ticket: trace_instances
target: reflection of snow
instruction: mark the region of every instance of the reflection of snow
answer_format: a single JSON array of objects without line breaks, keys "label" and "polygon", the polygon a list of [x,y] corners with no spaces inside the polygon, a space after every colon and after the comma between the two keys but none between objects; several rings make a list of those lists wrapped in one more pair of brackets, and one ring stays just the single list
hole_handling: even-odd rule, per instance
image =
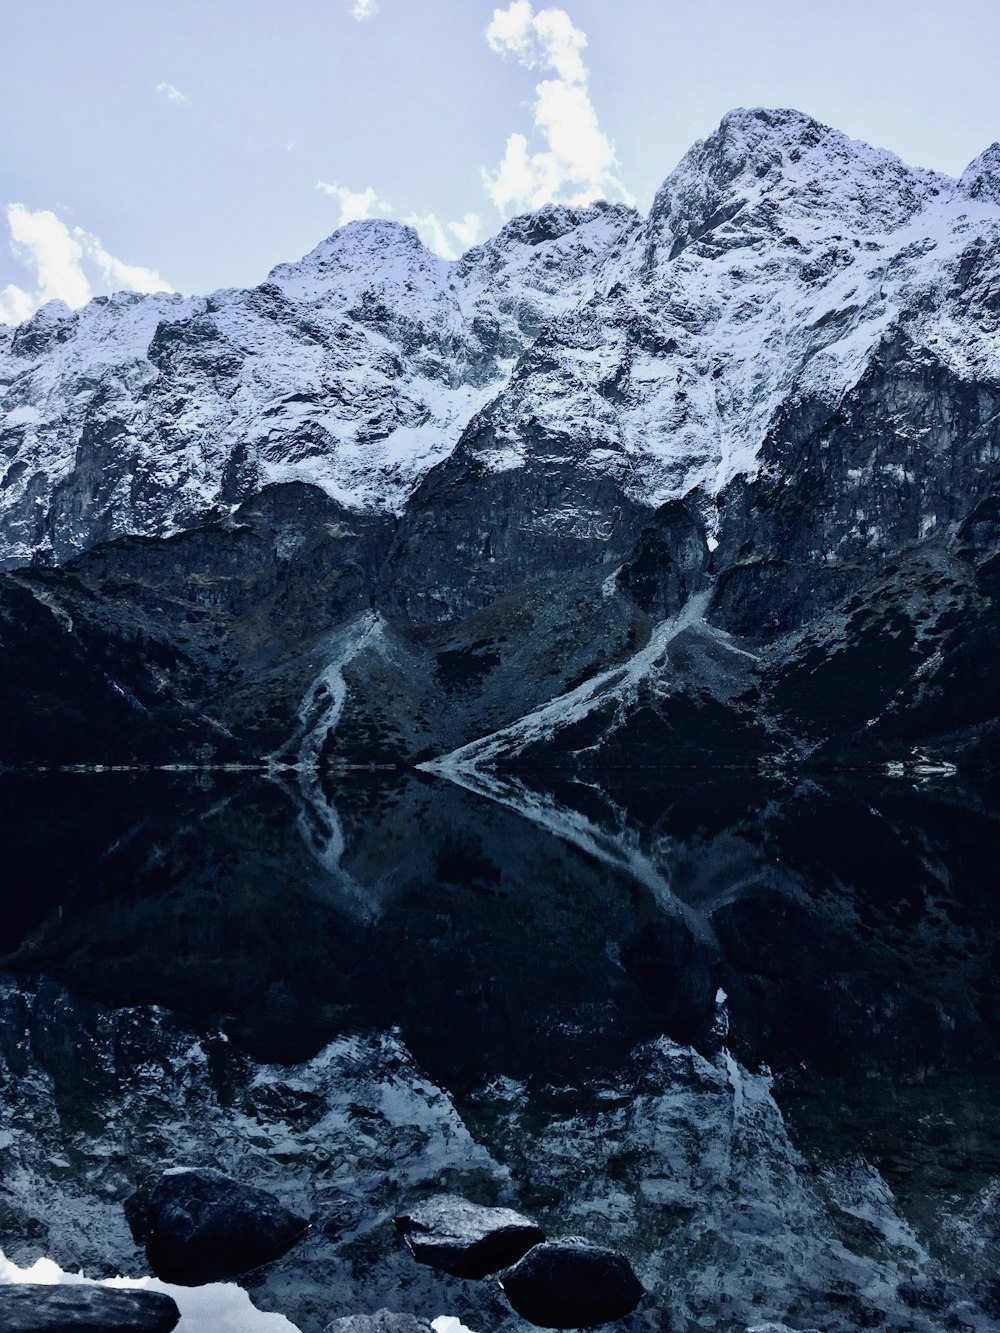
[{"label": "reflection of snow", "polygon": [[342,825],[336,808],[326,795],[320,775],[320,764],[325,746],[339,723],[347,697],[347,685],[343,674],[346,667],[382,634],[382,620],[375,612],[365,612],[324,638],[321,650],[328,659],[309,687],[298,709],[296,730],[286,743],[269,757],[272,774],[276,779],[289,772],[296,773],[297,781],[290,789],[299,807],[297,826],[305,844],[322,869],[338,878],[340,888],[347,890],[348,898],[358,903],[367,917],[372,913],[369,896],[360,884],[341,867],[345,844]]},{"label": "reflection of snow", "polygon": [[958,771],[956,764],[943,760],[932,760],[915,750],[909,760],[890,761],[886,763],[883,770],[886,776],[894,778],[915,778],[922,782],[937,777],[951,777],[956,775]]},{"label": "reflection of snow", "polygon": [[174,1299],[182,1315],[175,1333],[299,1333],[298,1328],[283,1315],[258,1311],[244,1290],[234,1283],[214,1283],[195,1288],[168,1284],[151,1277],[134,1278],[120,1277],[98,1281],[64,1271],[53,1260],[42,1258],[29,1268],[21,1269],[7,1259],[0,1250],[0,1284],[32,1283],[45,1285],[80,1284],[148,1290],[166,1293]]},{"label": "reflection of snow", "polygon": [[703,939],[712,937],[711,928],[700,914],[677,898],[672,889],[666,868],[652,859],[642,850],[637,834],[623,825],[607,831],[581,812],[560,804],[554,797],[533,790],[514,778],[483,773],[473,766],[447,769],[430,764],[421,766],[439,776],[446,777],[470,792],[493,800],[543,828],[549,833],[578,847],[587,854],[637,880],[651,890],[660,906],[666,911],[680,915],[695,936]]},{"label": "reflection of snow", "polygon": [[534,791],[509,775],[500,776],[490,768],[502,756],[516,755],[532,744],[550,739],[559,729],[576,722],[598,708],[613,705],[620,716],[635,699],[640,685],[660,662],[668,644],[686,628],[700,621],[711,593],[707,591],[691,597],[677,616],[656,626],[647,645],[626,662],[598,674],[570,692],[553,699],[500,730],[433,761],[418,765],[423,770],[447,779],[472,792],[498,802],[600,860],[645,884],[667,910],[681,914],[696,937],[705,938],[712,933],[702,916],[680,902],[672,890],[666,870],[643,851],[637,834],[621,821],[611,830],[604,829],[580,812],[558,803],[552,796]]}]

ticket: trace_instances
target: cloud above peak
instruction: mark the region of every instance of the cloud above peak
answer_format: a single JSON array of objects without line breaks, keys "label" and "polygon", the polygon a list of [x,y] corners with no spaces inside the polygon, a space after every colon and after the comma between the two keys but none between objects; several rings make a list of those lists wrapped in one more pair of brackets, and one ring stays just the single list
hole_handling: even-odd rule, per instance
[{"label": "cloud above peak", "polygon": [[338,228],[351,222],[391,214],[393,207],[379,197],[372,186],[360,191],[353,191],[348,187],[322,181],[317,181],[316,189],[334,198],[339,204]]},{"label": "cloud above peak", "polygon": [[[412,213],[404,217],[402,221],[416,229],[429,249],[446,259],[454,259],[475,243],[481,227],[481,220],[478,214],[466,211],[461,220],[442,222],[432,211],[422,213]],[[342,227],[350,222],[391,215],[394,210],[390,204],[378,196],[374,188],[370,186],[362,190],[354,190],[334,182],[318,181],[316,188],[336,200],[339,206],[337,226]]]},{"label": "cloud above peak", "polygon": [[443,222],[431,211],[421,214],[409,214],[402,221],[415,228],[426,246],[432,251],[444,259],[453,260],[457,258],[476,243],[481,229],[481,217],[475,213],[466,211],[461,220]]},{"label": "cloud above peak", "polygon": [[546,9],[535,14],[530,0],[513,0],[506,10],[496,9],[485,34],[491,48],[500,55],[514,54],[525,68],[551,67],[561,80],[583,84],[589,76],[581,54],[587,43],[586,35],[574,25],[567,12],[559,9]]},{"label": "cloud above peak", "polygon": [[79,308],[97,294],[126,290],[148,293],[174,290],[154,269],[125,263],[108,252],[97,236],[79,227],[70,228],[50,210],[30,210],[20,203],[10,203],[6,209],[12,253],[32,274],[30,288],[9,284],[0,291],[0,323],[20,324],[48,301],[61,300],[73,308]]},{"label": "cloud above peak", "polygon": [[360,22],[372,17],[377,11],[377,5],[376,0],[353,0],[352,6],[350,11],[351,15],[356,21]]},{"label": "cloud above peak", "polygon": [[494,171],[483,169],[483,183],[489,197],[501,212],[533,210],[549,202],[584,204],[600,198],[635,202],[622,179],[615,148],[601,128],[588,89],[589,72],[582,56],[587,44],[586,34],[574,25],[566,10],[551,8],[535,11],[530,0],[513,0],[506,9],[496,9],[485,34],[491,49],[504,57],[512,54],[524,68],[555,74],[536,84],[533,119],[544,147],[532,152],[526,134],[514,132],[508,138],[504,159]]}]

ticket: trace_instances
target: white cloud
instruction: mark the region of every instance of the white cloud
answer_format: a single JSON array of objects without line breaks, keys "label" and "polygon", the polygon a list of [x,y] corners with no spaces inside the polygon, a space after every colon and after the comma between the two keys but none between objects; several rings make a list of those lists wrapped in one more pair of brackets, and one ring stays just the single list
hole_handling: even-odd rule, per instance
[{"label": "white cloud", "polygon": [[9,284],[0,291],[0,324],[18,325],[26,320],[33,314],[36,307],[36,302],[30,293],[13,284]]},{"label": "white cloud", "polygon": [[468,249],[476,243],[481,229],[481,219],[478,214],[471,212],[466,212],[460,221],[452,221],[447,224],[448,228],[456,238],[464,249]]},{"label": "white cloud", "polygon": [[13,254],[32,272],[33,290],[11,284],[0,291],[0,322],[20,323],[49,300],[61,300],[73,308],[81,307],[96,293],[126,289],[142,292],[173,290],[153,269],[121,262],[104,248],[99,238],[77,226],[71,231],[55,214],[47,210],[32,211],[14,202],[6,207]]},{"label": "white cloud", "polygon": [[161,82],[156,87],[156,91],[171,102],[179,105],[185,103],[189,100],[186,95],[173,85],[167,82]]},{"label": "white cloud", "polygon": [[363,21],[373,16],[377,11],[377,5],[376,0],[354,0],[351,10],[351,16],[357,21]]},{"label": "white cloud", "polygon": [[94,261],[111,291],[129,290],[147,294],[157,292],[170,292],[174,289],[153,269],[143,266],[127,264],[110,254],[103,246],[98,237],[75,226],[73,233],[80,241],[89,257]]},{"label": "white cloud", "polygon": [[380,199],[371,186],[362,191],[354,191],[338,184],[319,181],[315,188],[337,199],[340,207],[338,226],[343,226],[350,222],[389,214],[392,210],[391,205]]},{"label": "white cloud", "polygon": [[[404,222],[416,228],[427,247],[446,259],[453,259],[474,244],[480,232],[481,220],[478,214],[467,211],[460,220],[442,222],[432,211],[421,214],[412,213],[404,218]],[[336,183],[318,181],[316,188],[335,199],[339,205],[338,227],[354,221],[393,214],[392,206],[380,198],[372,186],[358,192]]]},{"label": "white cloud", "polygon": [[487,41],[494,51],[502,55],[512,52],[529,68],[534,68],[536,44],[535,40],[533,7],[529,0],[513,0],[507,10],[496,9],[486,32]]},{"label": "white cloud", "polygon": [[483,170],[483,182],[488,195],[501,212],[535,209],[548,202],[584,204],[601,197],[634,202],[621,177],[619,163],[613,145],[601,128],[587,87],[589,72],[581,55],[588,42],[584,33],[574,26],[565,10],[551,8],[535,12],[529,0],[513,0],[506,10],[496,9],[485,34],[490,47],[502,56],[513,55],[524,68],[552,71],[556,77],[542,80],[535,86],[534,123],[546,146],[532,153],[524,133],[510,134],[503,160],[495,171]]},{"label": "white cloud", "polygon": [[83,249],[63,222],[48,210],[31,211],[16,202],[6,207],[14,254],[35,271],[37,306],[57,298],[74,308],[84,305],[93,295],[90,283],[82,269]]},{"label": "white cloud", "polygon": [[475,243],[481,228],[481,219],[478,214],[466,212],[461,220],[442,223],[434,213],[429,212],[422,214],[409,214],[403,221],[416,229],[427,247],[445,259],[453,260]]}]

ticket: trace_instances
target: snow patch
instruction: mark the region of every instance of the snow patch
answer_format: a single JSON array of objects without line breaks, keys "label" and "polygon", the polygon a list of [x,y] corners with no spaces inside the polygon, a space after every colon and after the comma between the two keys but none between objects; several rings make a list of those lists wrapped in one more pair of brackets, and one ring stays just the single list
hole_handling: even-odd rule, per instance
[{"label": "snow patch", "polygon": [[257,1310],[246,1291],[234,1283],[215,1283],[197,1287],[176,1286],[149,1276],[136,1278],[124,1277],[97,1280],[63,1270],[52,1260],[43,1257],[27,1268],[19,1268],[0,1251],[0,1284],[84,1285],[155,1291],[165,1293],[174,1299],[181,1314],[175,1333],[299,1333],[299,1329],[284,1316]]}]

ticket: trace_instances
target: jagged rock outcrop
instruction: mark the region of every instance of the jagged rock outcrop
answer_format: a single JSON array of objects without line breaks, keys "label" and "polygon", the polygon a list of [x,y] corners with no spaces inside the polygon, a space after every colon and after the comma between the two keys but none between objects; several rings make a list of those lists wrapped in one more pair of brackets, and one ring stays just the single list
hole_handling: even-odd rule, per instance
[{"label": "jagged rock outcrop", "polygon": [[2,352],[0,430],[0,566],[61,562],[97,543],[126,533],[162,536],[198,521],[215,505],[235,505],[268,484],[297,480],[315,484],[352,509],[385,514],[399,509],[419,477],[451,450],[471,416],[491,397],[540,326],[594,290],[603,260],[632,214],[597,204],[589,209],[549,209],[533,228],[516,222],[454,266],[429,254],[411,227],[383,221],[349,224],[296,264],[279,265],[259,288],[196,298],[122,293],[93,301],[79,313],[52,302],[16,331]]}]

